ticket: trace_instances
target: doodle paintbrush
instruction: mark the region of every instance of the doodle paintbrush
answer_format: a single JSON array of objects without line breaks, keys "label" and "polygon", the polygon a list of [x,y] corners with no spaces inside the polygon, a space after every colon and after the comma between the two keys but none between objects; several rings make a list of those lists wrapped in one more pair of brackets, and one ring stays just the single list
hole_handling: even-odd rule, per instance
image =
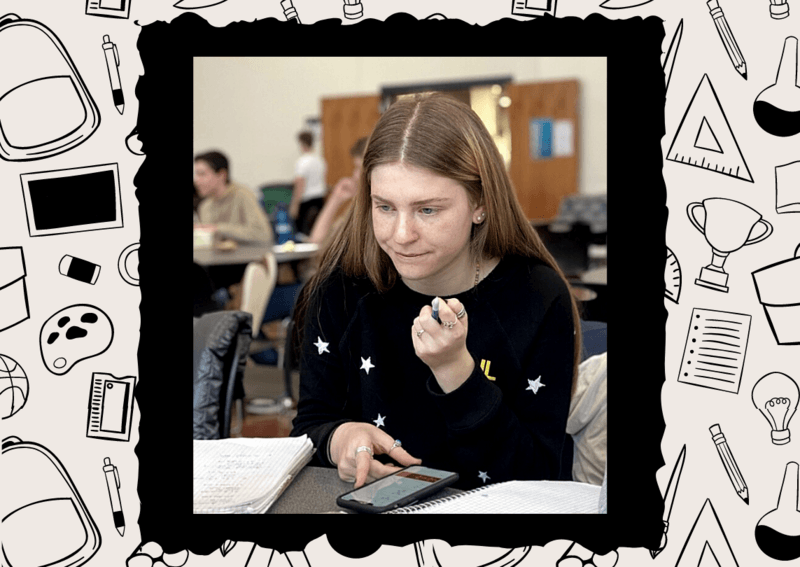
[{"label": "doodle paintbrush", "polygon": [[664,511],[663,516],[664,530],[660,544],[658,548],[649,552],[654,559],[665,547],[667,543],[667,534],[672,507],[685,460],[686,446],[684,445],[679,456],[672,473],[665,493],[664,502]]}]

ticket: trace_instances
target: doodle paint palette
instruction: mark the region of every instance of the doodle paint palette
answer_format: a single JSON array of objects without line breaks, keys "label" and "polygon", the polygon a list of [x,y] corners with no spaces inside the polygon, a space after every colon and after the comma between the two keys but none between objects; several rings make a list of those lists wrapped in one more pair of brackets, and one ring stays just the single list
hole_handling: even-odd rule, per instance
[{"label": "doodle paint palette", "polygon": [[99,111],[69,55],[54,33],[39,22],[21,19],[15,13],[0,17],[0,53],[4,54],[0,64],[0,158],[11,161],[35,160],[62,153],[80,144],[94,132],[100,123]]}]

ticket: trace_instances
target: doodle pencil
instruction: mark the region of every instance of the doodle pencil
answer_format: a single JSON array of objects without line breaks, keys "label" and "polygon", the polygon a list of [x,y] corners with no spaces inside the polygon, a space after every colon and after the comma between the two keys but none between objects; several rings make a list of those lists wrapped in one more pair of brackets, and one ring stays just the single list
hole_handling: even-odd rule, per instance
[{"label": "doodle pencil", "polygon": [[707,5],[721,39],[731,61],[737,71],[747,80],[747,74],[746,63],[735,39],[732,33],[726,18],[719,5],[717,0],[708,0]]}]

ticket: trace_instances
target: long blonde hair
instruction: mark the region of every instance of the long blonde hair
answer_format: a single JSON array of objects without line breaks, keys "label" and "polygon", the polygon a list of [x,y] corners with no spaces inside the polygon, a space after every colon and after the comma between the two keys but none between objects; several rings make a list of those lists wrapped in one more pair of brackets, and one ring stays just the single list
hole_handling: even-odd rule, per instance
[{"label": "long blonde hair", "polygon": [[[484,206],[486,221],[473,225],[469,248],[474,259],[482,257],[501,258],[508,255],[538,258],[555,270],[569,289],[567,279],[524,214],[515,194],[502,158],[491,136],[478,116],[470,107],[447,95],[431,93],[397,101],[382,115],[370,136],[364,156],[360,186],[343,224],[328,241],[320,257],[317,271],[304,287],[299,297],[295,314],[296,325],[300,338],[309,304],[338,265],[347,276],[369,278],[377,290],[382,293],[394,287],[398,274],[390,258],[380,247],[372,231],[371,172],[379,165],[400,162],[428,170],[456,181],[464,187],[472,204]],[[574,390],[581,350],[580,318],[576,300],[571,297],[575,336],[573,383]]]}]

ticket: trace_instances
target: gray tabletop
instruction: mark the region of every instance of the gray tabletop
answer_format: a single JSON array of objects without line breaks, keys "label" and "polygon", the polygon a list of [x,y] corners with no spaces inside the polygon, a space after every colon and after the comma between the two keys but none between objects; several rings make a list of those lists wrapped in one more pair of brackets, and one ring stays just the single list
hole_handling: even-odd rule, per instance
[{"label": "gray tabletop", "polygon": [[240,244],[235,250],[223,251],[212,248],[193,248],[193,261],[203,266],[228,265],[237,265],[261,261],[266,253],[271,250],[275,253],[277,263],[306,259],[312,257],[318,250],[318,245],[302,243],[296,245],[293,251],[285,251],[282,247],[277,245],[273,247],[261,244]]},{"label": "gray tabletop", "polygon": [[[353,483],[344,482],[339,478],[337,469],[311,466],[306,466],[267,512],[273,514],[311,514],[337,512],[346,512],[347,510],[338,506],[335,501],[338,496],[353,489]],[[433,495],[428,499],[436,499],[462,492],[460,490],[447,487]]]}]

